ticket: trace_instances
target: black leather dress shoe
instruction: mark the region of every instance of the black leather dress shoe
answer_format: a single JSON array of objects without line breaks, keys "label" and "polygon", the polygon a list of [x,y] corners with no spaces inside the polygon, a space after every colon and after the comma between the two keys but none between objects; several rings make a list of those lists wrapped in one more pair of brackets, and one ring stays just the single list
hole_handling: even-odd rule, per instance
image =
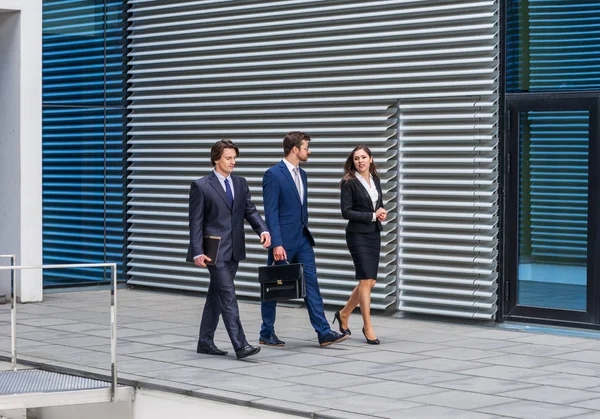
[{"label": "black leather dress shoe", "polygon": [[322,347],[341,342],[346,340],[349,336],[350,335],[345,334],[341,334],[334,331],[330,331],[327,335],[318,338],[319,343]]},{"label": "black leather dress shoe", "polygon": [[197,348],[197,353],[200,353],[214,355],[227,355],[227,353],[229,352],[218,349],[214,343],[210,343],[212,344],[204,345],[198,345]]},{"label": "black leather dress shoe", "polygon": [[250,345],[247,345],[242,348],[236,351],[236,355],[237,359],[242,359],[256,354],[260,352],[261,348],[259,347],[254,347]]},{"label": "black leather dress shoe", "polygon": [[280,340],[276,335],[275,333],[274,333],[269,336],[262,336],[262,334],[259,338],[259,344],[270,346],[284,346],[285,342]]}]

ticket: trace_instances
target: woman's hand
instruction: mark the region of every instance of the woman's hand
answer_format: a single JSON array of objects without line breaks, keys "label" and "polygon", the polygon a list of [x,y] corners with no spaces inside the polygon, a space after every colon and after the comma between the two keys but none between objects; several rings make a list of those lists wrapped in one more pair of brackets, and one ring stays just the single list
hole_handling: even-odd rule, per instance
[{"label": "woman's hand", "polygon": [[375,213],[376,217],[379,221],[385,221],[387,216],[387,211],[383,208],[378,208]]}]

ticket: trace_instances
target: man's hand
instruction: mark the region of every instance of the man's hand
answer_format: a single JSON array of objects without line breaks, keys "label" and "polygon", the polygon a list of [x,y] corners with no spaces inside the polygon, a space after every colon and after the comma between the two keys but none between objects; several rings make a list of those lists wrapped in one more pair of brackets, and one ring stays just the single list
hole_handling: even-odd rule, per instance
[{"label": "man's hand", "polygon": [[205,268],[207,266],[206,263],[207,262],[211,262],[212,260],[208,257],[205,255],[200,255],[200,256],[194,259],[194,264],[197,266]]},{"label": "man's hand", "polygon": [[387,216],[387,211],[383,208],[378,208],[375,213],[376,217],[379,221],[385,221],[385,220]]},{"label": "man's hand", "polygon": [[275,261],[280,261],[287,260],[287,256],[285,250],[283,246],[278,246],[273,249],[273,256]]},{"label": "man's hand", "polygon": [[270,247],[271,243],[271,238],[270,233],[266,232],[262,232],[260,236],[260,242],[263,243],[263,247],[266,249]]}]

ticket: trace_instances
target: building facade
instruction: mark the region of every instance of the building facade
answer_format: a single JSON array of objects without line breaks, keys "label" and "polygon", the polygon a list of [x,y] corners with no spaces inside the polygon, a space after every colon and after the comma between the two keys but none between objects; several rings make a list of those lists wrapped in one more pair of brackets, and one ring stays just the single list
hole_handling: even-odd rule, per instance
[{"label": "building facade", "polygon": [[[323,298],[327,304],[342,305],[355,285],[352,262],[346,248],[338,187],[344,160],[356,144],[366,144],[375,152],[389,217],[383,233],[382,259],[372,305],[377,309],[485,320],[521,319],[569,322],[583,326],[600,325],[600,291],[596,261],[597,122],[600,56],[599,33],[600,6],[593,2],[505,0],[456,1],[438,0],[348,1],[285,0],[264,2],[228,1],[45,0],[43,48],[43,262],[119,262],[121,279],[131,285],[204,292],[208,285],[208,273],[185,263],[189,182],[210,171],[209,148],[219,138],[231,138],[242,150],[235,172],[247,178],[255,201],[262,211],[261,181],[264,171],[282,158],[282,137],[290,130],[303,130],[312,136],[310,161],[304,166],[309,176],[309,213]],[[241,264],[235,283],[239,296],[258,297],[257,267],[266,262],[266,253],[249,233],[248,259]],[[59,271],[44,276],[45,286],[103,282],[106,272],[90,270],[67,274]]]}]

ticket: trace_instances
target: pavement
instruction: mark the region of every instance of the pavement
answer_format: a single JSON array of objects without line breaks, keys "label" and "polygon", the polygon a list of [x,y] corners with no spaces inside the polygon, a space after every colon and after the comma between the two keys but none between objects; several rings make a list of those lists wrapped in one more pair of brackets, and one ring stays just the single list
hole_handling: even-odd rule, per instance
[{"label": "pavement", "polygon": [[[361,333],[362,322],[358,311],[351,317],[349,325],[354,334],[345,342],[324,348],[319,347],[304,307],[278,306],[276,332],[288,344],[281,348],[263,347],[258,355],[242,360],[236,359],[224,327],[220,322],[215,339],[217,346],[230,352],[225,358],[195,353],[199,323],[204,301],[204,296],[121,288],[118,293],[118,375],[121,383],[306,417],[325,418],[458,418],[462,419],[521,418],[600,418],[600,334],[586,332],[574,337],[546,331],[510,330],[493,323],[486,325],[459,324],[455,322],[409,319],[386,315],[373,315],[373,323],[381,345],[367,345]],[[106,290],[46,293],[43,303],[18,305],[18,360],[26,365],[107,378],[110,374],[110,292]],[[240,301],[240,308],[243,325],[250,343],[257,344],[261,308],[257,302]],[[0,354],[5,362],[10,353],[10,305],[0,305]],[[329,319],[333,318],[333,307],[326,311]]]}]

